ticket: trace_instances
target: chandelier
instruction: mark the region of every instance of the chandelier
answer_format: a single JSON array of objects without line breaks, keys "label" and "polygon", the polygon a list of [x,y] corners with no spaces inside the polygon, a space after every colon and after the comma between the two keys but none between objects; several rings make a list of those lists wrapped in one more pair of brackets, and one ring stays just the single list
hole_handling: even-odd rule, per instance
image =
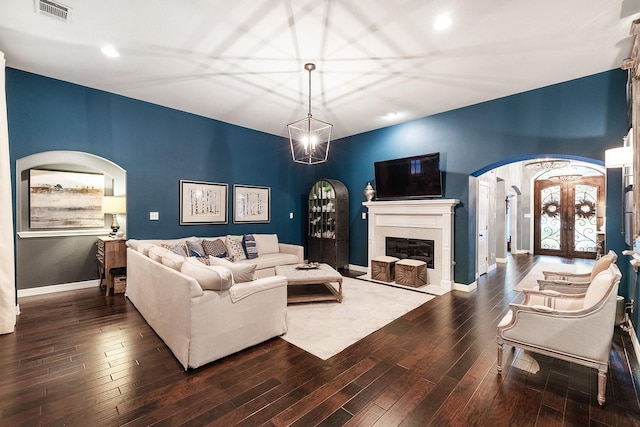
[{"label": "chandelier", "polygon": [[309,72],[309,92],[308,113],[307,117],[294,122],[287,125],[289,134],[292,157],[295,162],[311,165],[326,162],[328,157],[332,126],[331,124],[313,118],[311,112],[311,71],[315,70],[315,64],[311,63],[306,63],[303,68]]}]

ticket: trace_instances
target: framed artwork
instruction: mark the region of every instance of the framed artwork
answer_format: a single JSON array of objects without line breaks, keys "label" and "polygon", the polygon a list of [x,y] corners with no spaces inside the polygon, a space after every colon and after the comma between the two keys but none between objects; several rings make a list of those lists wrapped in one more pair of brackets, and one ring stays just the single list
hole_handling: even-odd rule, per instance
[{"label": "framed artwork", "polygon": [[212,224],[225,224],[228,222],[227,215],[227,202],[228,184],[180,180],[180,225],[187,225]]},{"label": "framed artwork", "polygon": [[234,214],[233,223],[266,223],[270,222],[270,188],[266,187],[239,185],[234,185]]},{"label": "framed artwork", "polygon": [[102,199],[104,195],[104,178],[103,174],[36,169],[29,169],[29,228],[37,229],[105,228],[105,217],[102,211]]}]

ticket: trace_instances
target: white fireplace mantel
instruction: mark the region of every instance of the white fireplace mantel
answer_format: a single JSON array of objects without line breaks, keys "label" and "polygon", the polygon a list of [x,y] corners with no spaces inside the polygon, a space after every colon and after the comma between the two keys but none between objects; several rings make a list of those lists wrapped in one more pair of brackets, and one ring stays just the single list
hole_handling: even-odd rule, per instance
[{"label": "white fireplace mantel", "polygon": [[453,289],[454,282],[453,275],[454,264],[453,260],[454,246],[454,239],[453,224],[455,206],[461,202],[457,199],[430,199],[422,200],[373,201],[361,203],[368,209],[368,272],[370,276],[371,258],[381,255],[385,255],[385,248],[384,241],[386,236],[393,235],[397,237],[415,236],[420,233],[427,233],[435,242],[434,254],[435,258],[434,270],[429,269],[427,276],[428,284],[438,286],[441,292],[447,292]]}]

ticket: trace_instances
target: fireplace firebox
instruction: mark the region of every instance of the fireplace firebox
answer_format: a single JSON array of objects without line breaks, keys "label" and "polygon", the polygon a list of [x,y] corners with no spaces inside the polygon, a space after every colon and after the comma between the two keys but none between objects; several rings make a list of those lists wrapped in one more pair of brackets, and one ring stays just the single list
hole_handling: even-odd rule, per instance
[{"label": "fireplace firebox", "polygon": [[386,251],[386,255],[396,257],[402,259],[407,259],[405,258],[420,260],[426,263],[427,268],[434,269],[434,240],[418,239],[407,238],[389,237],[385,237]]}]

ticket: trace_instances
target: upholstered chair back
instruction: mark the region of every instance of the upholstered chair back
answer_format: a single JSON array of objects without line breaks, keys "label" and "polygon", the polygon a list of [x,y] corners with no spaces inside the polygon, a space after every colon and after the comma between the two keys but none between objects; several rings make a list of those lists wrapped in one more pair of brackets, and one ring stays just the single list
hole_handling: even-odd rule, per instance
[{"label": "upholstered chair back", "polygon": [[608,269],[611,264],[616,261],[617,255],[612,251],[608,251],[610,252],[603,256],[595,263],[591,273],[590,280],[592,281],[598,274],[607,269]]},{"label": "upholstered chair back", "polygon": [[583,309],[590,308],[602,300],[608,293],[614,281],[616,274],[614,266],[610,264],[609,267],[595,276],[588,288],[583,301]]}]

